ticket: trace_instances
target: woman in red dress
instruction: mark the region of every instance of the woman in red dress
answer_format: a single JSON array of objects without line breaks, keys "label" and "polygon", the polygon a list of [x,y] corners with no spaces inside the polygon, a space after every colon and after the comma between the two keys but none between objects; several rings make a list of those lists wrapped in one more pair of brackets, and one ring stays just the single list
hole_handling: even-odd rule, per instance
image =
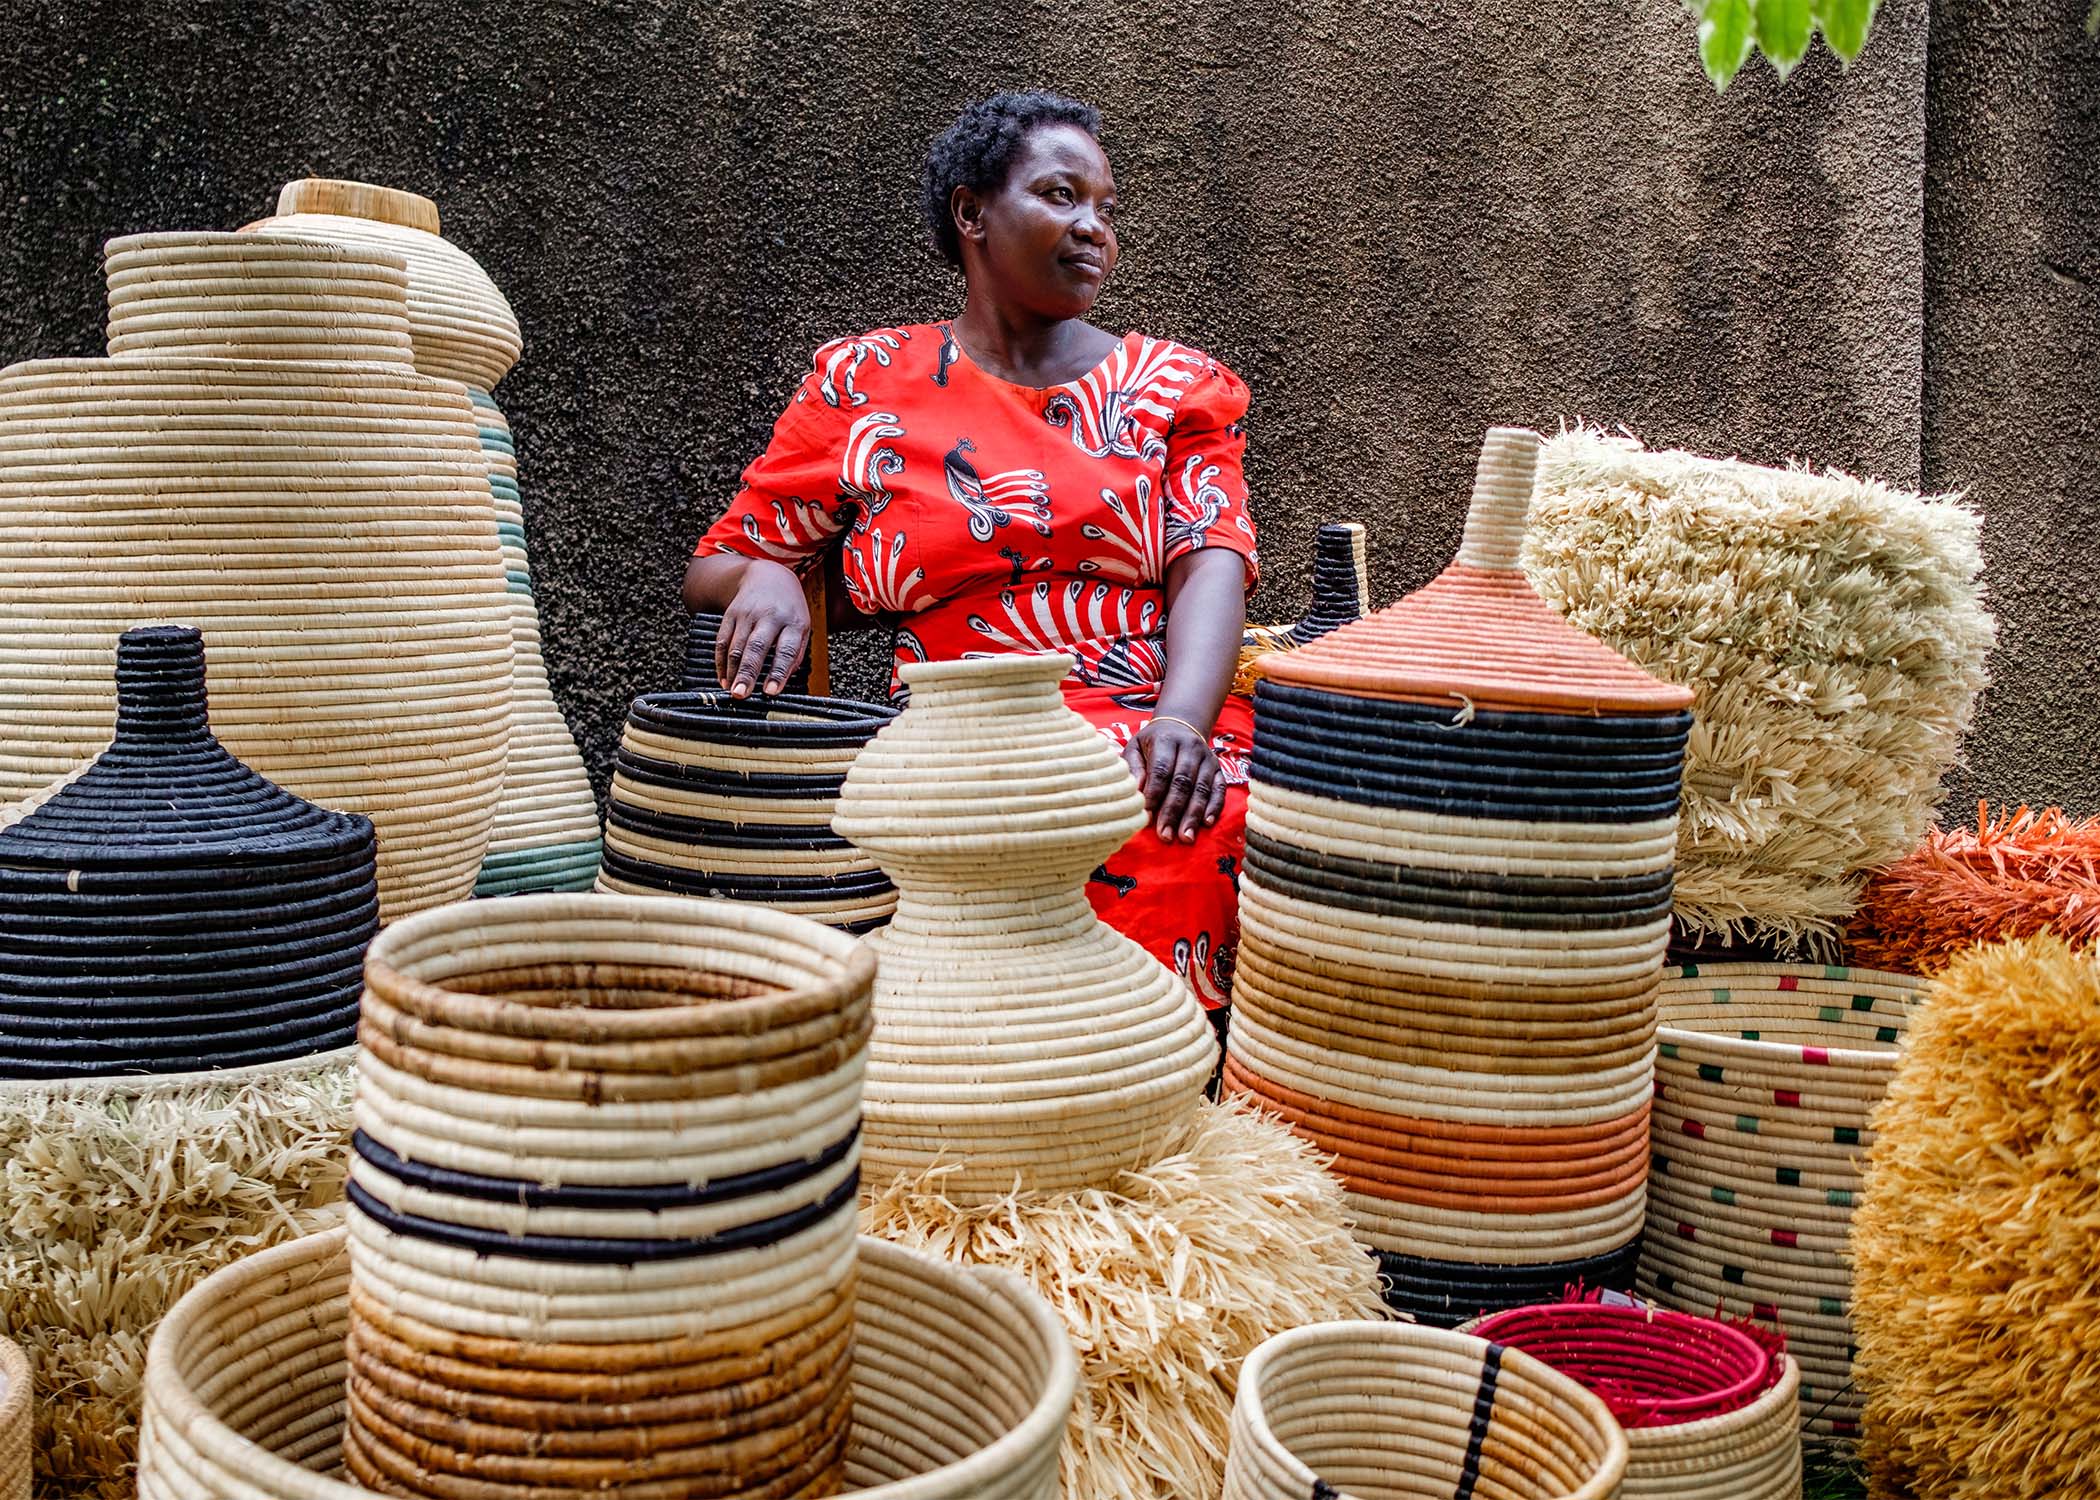
[{"label": "woman in red dress", "polygon": [[864,332],[823,346],[728,511],[701,539],[685,583],[689,607],[721,611],[718,676],[738,694],[779,691],[806,649],[810,623],[797,573],[833,547],[854,609],[896,624],[896,662],[1062,651],[1076,658],[1065,701],[1123,749],[1150,811],[1151,823],[1094,875],[1089,891],[1098,913],[1181,974],[1210,1008],[1228,998],[1252,720],[1247,703],[1228,694],[1258,561],[1241,465],[1248,391],[1231,371],[1195,349],[1132,332],[1118,338],[1085,320],[1116,261],[1115,185],[1092,108],[1049,94],[1002,94],[972,106],[931,147],[924,196],[935,245],[966,278],[966,304],[952,321]]}]

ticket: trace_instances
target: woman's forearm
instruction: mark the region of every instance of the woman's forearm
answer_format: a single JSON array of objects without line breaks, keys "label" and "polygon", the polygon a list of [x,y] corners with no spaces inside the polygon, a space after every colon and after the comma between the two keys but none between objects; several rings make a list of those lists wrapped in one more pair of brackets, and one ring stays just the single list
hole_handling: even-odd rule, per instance
[{"label": "woman's forearm", "polygon": [[686,608],[693,612],[723,613],[733,602],[751,566],[774,567],[791,572],[781,564],[724,553],[695,557],[689,561],[683,585],[683,597]]},{"label": "woman's forearm", "polygon": [[1240,554],[1227,548],[1206,548],[1182,555],[1168,568],[1166,580],[1166,670],[1155,713],[1187,721],[1207,735],[1215,724],[1236,672],[1245,623],[1245,564]]}]

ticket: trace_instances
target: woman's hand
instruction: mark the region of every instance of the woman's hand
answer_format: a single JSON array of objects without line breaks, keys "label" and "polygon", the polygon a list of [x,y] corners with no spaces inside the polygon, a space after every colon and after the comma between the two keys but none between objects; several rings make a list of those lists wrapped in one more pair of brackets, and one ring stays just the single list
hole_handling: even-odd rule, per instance
[{"label": "woman's hand", "polygon": [[1219,762],[1206,737],[1176,719],[1155,716],[1138,730],[1125,750],[1125,760],[1138,782],[1157,835],[1164,840],[1195,841],[1199,828],[1215,825],[1224,808],[1225,782]]},{"label": "woman's hand", "polygon": [[767,695],[778,694],[801,660],[810,636],[810,611],[800,578],[792,569],[769,560],[745,560],[740,581],[722,616],[716,644],[716,670],[719,681],[737,698],[745,698],[760,684]]}]

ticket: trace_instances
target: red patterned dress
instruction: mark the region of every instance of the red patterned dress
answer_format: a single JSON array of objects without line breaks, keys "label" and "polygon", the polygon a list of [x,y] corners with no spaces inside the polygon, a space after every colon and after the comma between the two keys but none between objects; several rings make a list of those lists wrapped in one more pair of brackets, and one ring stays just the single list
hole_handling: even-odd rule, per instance
[{"label": "red patterned dress", "polygon": [[[1223,547],[1243,554],[1251,593],[1259,562],[1241,465],[1248,391],[1231,371],[1197,350],[1132,332],[1083,377],[1041,390],[1001,380],[977,368],[941,323],[875,331],[824,345],[726,514],[702,538],[698,550],[804,565],[836,541],[851,602],[864,613],[897,615],[896,662],[1065,651],[1077,658],[1065,701],[1121,748],[1147,720],[1165,670],[1165,575],[1168,564],[1193,549]],[[1190,844],[1162,841],[1148,826],[1095,873],[1088,891],[1103,919],[1143,944],[1214,1006],[1228,998],[1253,718],[1245,700],[1229,697],[1212,738],[1228,786],[1222,818]]]}]

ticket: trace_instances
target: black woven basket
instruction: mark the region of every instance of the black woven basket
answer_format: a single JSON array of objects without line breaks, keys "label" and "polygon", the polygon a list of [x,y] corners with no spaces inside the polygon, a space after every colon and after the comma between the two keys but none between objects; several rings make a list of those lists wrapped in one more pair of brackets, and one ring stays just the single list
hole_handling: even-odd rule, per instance
[{"label": "black woven basket", "polygon": [[1377,1251],[1383,1301],[1427,1327],[1450,1328],[1486,1313],[1561,1299],[1569,1287],[1631,1291],[1639,1258],[1638,1236],[1626,1246],[1599,1255],[1567,1261],[1517,1266],[1443,1261]]},{"label": "black woven basket", "polygon": [[189,627],[157,626],[127,631],[117,649],[117,737],[90,769],[0,836],[0,1077],[45,1078],[197,1071],[280,1061],[348,1045],[354,1040],[363,953],[378,925],[374,834],[369,819],[320,809],[273,784],[226,753],[209,732],[202,637]]},{"label": "black woven basket", "polygon": [[[696,612],[690,618],[686,640],[684,661],[679,681],[680,691],[720,691],[724,689],[715,669],[715,655],[721,616],[710,612]],[[809,687],[810,671],[809,659],[806,655],[786,681],[786,692],[806,693]]]}]

